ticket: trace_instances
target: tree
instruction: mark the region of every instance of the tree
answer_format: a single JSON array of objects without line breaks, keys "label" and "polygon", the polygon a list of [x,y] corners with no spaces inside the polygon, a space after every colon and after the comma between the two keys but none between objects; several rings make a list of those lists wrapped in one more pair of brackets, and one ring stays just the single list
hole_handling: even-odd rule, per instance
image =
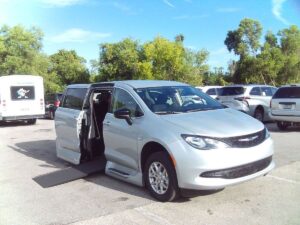
[{"label": "tree", "polygon": [[36,74],[37,65],[36,65],[41,53],[40,53],[42,46],[42,37],[43,35],[40,29],[33,27],[27,30],[21,26],[16,26],[11,28],[7,26],[3,26],[0,30],[0,73],[8,75],[13,74]]},{"label": "tree", "polygon": [[41,52],[42,48],[42,42],[43,34],[41,30],[34,27],[27,29],[19,25],[12,27],[7,26],[3,26],[0,30],[0,74],[4,75],[19,74],[28,74],[39,75],[43,77],[44,79],[45,90],[47,93],[51,92],[62,91],[60,86],[55,78],[55,74],[48,73],[49,63],[50,63],[47,55],[46,55]]},{"label": "tree", "polygon": [[176,34],[175,41],[175,42],[179,42],[183,43],[183,42],[185,38],[183,34],[178,34],[177,36]]},{"label": "tree", "polygon": [[138,42],[129,38],[127,38],[117,43],[111,44],[108,43],[100,45],[100,58],[99,73],[100,75],[99,80],[105,81],[110,80],[127,80],[136,78],[139,71],[139,68],[143,68],[143,65],[139,64],[141,51],[140,46]]},{"label": "tree", "polygon": [[50,73],[55,74],[56,74],[59,79],[56,81],[58,82],[62,85],[67,85],[75,83],[88,83],[90,78],[89,75],[88,70],[85,65],[86,62],[85,59],[77,55],[77,53],[73,50],[67,51],[69,50],[59,50],[58,52],[50,56],[50,59],[51,65],[49,69]]},{"label": "tree", "polygon": [[269,30],[265,36],[265,43],[267,43],[271,46],[269,47],[278,47],[277,38],[271,31],[270,32]]},{"label": "tree", "polygon": [[235,54],[240,56],[242,58],[251,55],[255,56],[260,46],[259,41],[260,38],[262,33],[262,27],[260,23],[258,21],[247,18],[244,18],[240,23],[238,29],[233,31],[229,31],[226,38],[224,42],[230,52],[233,50]]}]

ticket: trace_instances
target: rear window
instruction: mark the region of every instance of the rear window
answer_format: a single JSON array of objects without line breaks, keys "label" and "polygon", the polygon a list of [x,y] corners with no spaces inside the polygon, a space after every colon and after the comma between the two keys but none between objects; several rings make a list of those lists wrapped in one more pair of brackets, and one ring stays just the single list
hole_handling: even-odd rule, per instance
[{"label": "rear window", "polygon": [[274,99],[283,98],[300,98],[300,87],[281,87],[283,88],[279,88],[276,93],[275,93],[273,97]]},{"label": "rear window", "polygon": [[63,103],[61,107],[73,109],[81,110],[82,108],[85,97],[86,96],[87,88],[71,88],[67,90]]},{"label": "rear window", "polygon": [[245,90],[245,88],[243,87],[223,87],[225,88],[221,88],[220,92],[220,96],[225,96],[240,95],[244,94]]},{"label": "rear window", "polygon": [[34,100],[35,98],[35,90],[34,86],[11,86],[10,90],[11,92],[11,100],[17,101],[24,100]]}]

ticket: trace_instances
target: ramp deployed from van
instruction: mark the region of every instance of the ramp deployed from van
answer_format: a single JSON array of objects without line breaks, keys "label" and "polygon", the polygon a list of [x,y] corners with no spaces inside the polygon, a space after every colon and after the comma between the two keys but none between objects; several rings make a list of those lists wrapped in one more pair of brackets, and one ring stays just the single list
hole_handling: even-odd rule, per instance
[{"label": "ramp deployed from van", "polygon": [[24,120],[31,124],[35,123],[37,118],[43,118],[45,113],[44,96],[43,78],[39,76],[29,75],[8,75],[6,76],[0,76],[0,121]]}]

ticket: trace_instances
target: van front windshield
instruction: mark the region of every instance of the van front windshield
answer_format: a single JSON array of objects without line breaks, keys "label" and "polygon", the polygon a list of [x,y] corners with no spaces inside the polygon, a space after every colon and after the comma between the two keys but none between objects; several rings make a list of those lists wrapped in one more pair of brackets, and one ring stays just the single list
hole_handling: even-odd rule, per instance
[{"label": "van front windshield", "polygon": [[167,86],[165,87],[156,87],[142,88],[136,89],[137,94],[139,95],[151,111],[157,114],[165,114],[182,113],[200,111],[221,109],[225,107],[209,96],[205,94],[199,90],[193,87],[189,86]]}]

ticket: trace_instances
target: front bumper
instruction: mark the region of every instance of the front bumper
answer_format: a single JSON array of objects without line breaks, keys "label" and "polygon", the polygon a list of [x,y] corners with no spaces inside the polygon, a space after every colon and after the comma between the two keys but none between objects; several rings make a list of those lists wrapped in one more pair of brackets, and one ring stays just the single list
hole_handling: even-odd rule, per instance
[{"label": "front bumper", "polygon": [[[247,148],[232,148],[208,150],[198,150],[193,148],[184,142],[177,142],[177,148],[173,155],[176,161],[176,169],[179,187],[184,189],[205,190],[221,189],[227,186],[236,184],[247,181],[266,174],[272,170],[276,165],[272,159],[273,151],[273,142],[271,138],[269,138],[259,145]],[[181,148],[186,148],[179,150],[179,144]],[[266,162],[267,158],[270,162]],[[173,145],[173,150],[176,148]]]}]

